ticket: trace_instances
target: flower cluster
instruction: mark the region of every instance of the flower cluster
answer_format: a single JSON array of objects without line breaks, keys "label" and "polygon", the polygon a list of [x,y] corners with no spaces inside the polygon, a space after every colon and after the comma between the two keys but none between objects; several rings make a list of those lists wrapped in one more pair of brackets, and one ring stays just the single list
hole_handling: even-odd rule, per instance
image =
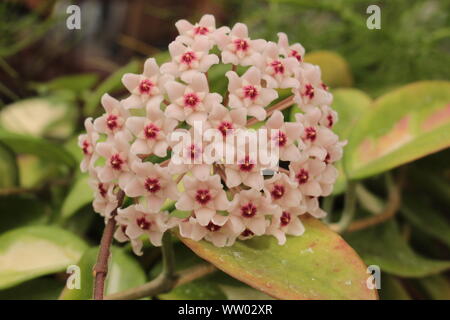
[{"label": "flower cluster", "polygon": [[[143,74],[125,74],[122,80],[131,95],[120,101],[106,94],[101,101],[106,113],[94,120],[90,118],[85,121],[86,133],[79,137],[79,144],[84,154],[81,170],[90,174],[90,185],[95,191],[94,210],[107,219],[116,219],[118,226],[114,237],[120,241],[131,241],[134,251],[140,255],[143,236],[147,236],[153,245],[160,246],[163,233],[177,227],[181,236],[198,241],[204,238],[217,246],[230,246],[238,239],[246,239],[266,234],[276,237],[280,245],[285,243],[287,235],[299,236],[305,231],[299,217],[307,213],[320,219],[325,213],[319,206],[319,198],[330,194],[338,173],[333,163],[341,158],[343,144],[331,130],[337,119],[337,114],[331,109],[332,97],[322,80],[319,67],[303,62],[304,48],[299,44],[290,44],[285,33],[278,33],[278,43],[250,38],[245,24],[238,23],[231,28],[226,27],[216,28],[213,15],[204,15],[196,25],[184,20],[175,23],[180,35],[169,45],[170,61],[159,66],[153,58],[146,60]],[[212,155],[207,151],[213,146],[222,148],[229,143],[191,139],[188,145],[176,146],[171,138],[174,133],[190,137],[208,128],[229,142],[244,131],[251,120],[265,121],[262,127],[268,132],[263,138],[266,148],[277,149],[276,166],[266,166],[248,144],[238,145],[232,163],[223,161],[223,155]],[[226,93],[211,92],[207,70],[220,62],[230,66],[222,79],[228,83]],[[301,109],[294,122],[287,122],[280,110],[295,104]],[[279,89],[291,89],[293,95],[283,100]],[[174,203],[177,215],[166,211]],[[172,156],[179,151],[178,161]],[[122,203],[123,195],[128,201]]]}]

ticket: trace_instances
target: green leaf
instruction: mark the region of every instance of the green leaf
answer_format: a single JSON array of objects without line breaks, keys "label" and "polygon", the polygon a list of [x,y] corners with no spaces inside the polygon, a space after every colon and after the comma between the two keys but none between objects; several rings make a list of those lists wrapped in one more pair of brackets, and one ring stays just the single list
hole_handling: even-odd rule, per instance
[{"label": "green leaf", "polygon": [[89,94],[86,98],[86,103],[84,107],[84,116],[93,116],[96,110],[99,105],[101,98],[106,92],[112,92],[122,87],[121,81],[122,77],[125,73],[135,73],[139,72],[141,65],[138,61],[133,60],[126,65],[120,68],[113,73],[98,86],[95,91]]},{"label": "green leaf", "polygon": [[434,209],[432,201],[426,201],[429,199],[421,198],[420,196],[414,195],[414,197],[407,197],[403,202],[401,212],[408,222],[426,234],[440,240],[448,246],[450,247],[450,225],[447,218]]},{"label": "green leaf", "polygon": [[25,195],[12,195],[0,197],[0,218],[1,222],[0,227],[0,233],[16,228],[30,225],[43,224],[47,222],[51,212],[44,202],[39,200],[33,195],[23,194]]},{"label": "green leaf", "polygon": [[[111,258],[109,264],[109,270],[106,282],[105,291],[106,295],[118,292],[144,284],[146,281],[146,277],[144,272],[136,260],[119,248],[113,247],[111,249]],[[97,259],[98,248],[91,248],[85,252],[85,253],[77,264],[80,268],[80,274],[81,278],[80,285],[80,289],[69,289],[66,287],[61,294],[60,299],[65,300],[84,300],[92,298],[93,288],[93,275],[92,271]]]},{"label": "green leaf", "polygon": [[15,133],[42,137],[44,136],[56,138],[66,138],[73,132],[76,114],[74,105],[65,100],[55,97],[24,99],[7,106],[0,112],[0,125],[7,131]]},{"label": "green leaf", "polygon": [[55,91],[68,90],[73,92],[77,94],[81,94],[82,92],[91,88],[97,83],[98,79],[98,74],[85,73],[87,74],[79,74],[63,76],[55,78],[50,81],[43,83],[33,83],[31,87],[42,93],[45,93],[51,91]]},{"label": "green leaf", "polygon": [[87,175],[80,175],[75,182],[64,201],[61,210],[61,219],[67,219],[77,212],[77,211],[93,201],[94,197],[93,192],[88,184],[89,176]]},{"label": "green leaf", "polygon": [[354,127],[344,154],[344,164],[346,173],[350,179],[361,179],[377,174],[422,157],[450,146],[450,82],[444,81],[424,81],[411,84],[391,92],[377,99],[371,107],[371,111],[365,114],[363,118]]},{"label": "green leaf", "polygon": [[0,143],[0,189],[15,186],[18,184],[19,178],[18,171],[18,167],[16,161],[16,157],[14,153],[4,144]]},{"label": "green leaf", "polygon": [[56,279],[48,278],[38,278],[8,289],[0,291],[0,300],[56,300],[61,292],[61,288],[64,286],[64,282],[57,281]]},{"label": "green leaf", "polygon": [[19,169],[20,182],[20,186],[27,188],[37,188],[41,186],[46,182],[50,180],[59,178],[65,173],[64,170],[66,168],[61,168],[57,163],[42,159],[34,155],[26,154],[22,154],[17,157],[17,161]]},{"label": "green leaf", "polygon": [[194,241],[187,239],[179,238],[198,255],[226,273],[258,290],[278,299],[377,299],[377,292],[367,289],[366,282],[368,276],[365,265],[351,247],[337,234],[332,231],[319,221],[310,217],[302,218],[306,231],[301,237],[289,237],[285,245],[279,246],[275,238],[267,236],[258,237],[244,241],[238,241],[231,247],[218,248],[206,241]]},{"label": "green leaf", "polygon": [[324,83],[332,88],[343,87],[348,87],[352,86],[353,81],[353,77],[349,66],[346,60],[336,52],[328,51],[313,51],[306,54],[304,60],[306,62],[320,66],[322,75],[322,79]]},{"label": "green leaf", "polygon": [[[368,111],[372,100],[369,96],[362,91],[357,89],[341,88],[332,91],[333,95],[333,109],[335,109],[338,114],[338,120],[332,130],[339,136],[340,140],[347,140],[352,129],[364,113]],[[346,188],[346,178],[344,173],[342,159],[336,163],[336,166],[339,171],[339,175],[333,190],[333,194],[341,194]],[[290,121],[295,121],[295,114],[301,111],[297,106],[291,108]],[[346,148],[344,148],[344,153],[346,152]]]},{"label": "green leaf", "polygon": [[47,140],[31,136],[12,133],[4,130],[0,129],[0,142],[2,142],[12,149],[16,153],[32,154],[51,162],[61,163],[71,167],[75,167],[76,162],[72,155],[63,148]]},{"label": "green leaf", "polygon": [[436,275],[428,277],[418,280],[419,286],[425,291],[429,298],[437,300],[450,300],[450,285],[449,281],[445,276],[441,275]]},{"label": "green leaf", "polygon": [[439,273],[450,268],[450,261],[446,261],[434,260],[420,256],[414,252],[401,235],[395,221],[391,220],[377,226],[354,232],[345,235],[345,239],[350,243],[361,256],[368,265],[378,265],[382,271],[399,276],[406,277],[422,277]]},{"label": "green leaf", "polygon": [[79,238],[71,233],[57,227],[43,226],[29,226],[10,231],[0,236],[0,288],[7,288],[30,279],[36,278],[40,276],[62,271],[68,266],[77,262],[87,247],[85,243]]},{"label": "green leaf", "polygon": [[405,289],[399,279],[393,276],[383,273],[381,276],[381,283],[380,296],[381,300],[411,300],[409,293]]}]

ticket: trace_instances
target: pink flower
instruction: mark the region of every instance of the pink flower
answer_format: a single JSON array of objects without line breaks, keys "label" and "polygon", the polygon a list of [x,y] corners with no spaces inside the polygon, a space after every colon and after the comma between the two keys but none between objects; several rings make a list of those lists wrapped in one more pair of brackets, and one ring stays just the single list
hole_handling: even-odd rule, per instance
[{"label": "pink flower", "polygon": [[229,35],[223,32],[216,35],[215,38],[218,46],[222,53],[222,62],[226,64],[230,63],[236,65],[248,66],[253,64],[258,55],[264,49],[266,42],[264,39],[252,40],[248,37],[248,30],[246,25],[241,23],[236,23],[232,29]]},{"label": "pink flower", "polygon": [[248,230],[252,233],[251,235],[261,235],[265,233],[269,222],[265,217],[275,215],[281,211],[279,207],[270,203],[269,199],[264,196],[258,191],[254,189],[248,189],[240,192],[236,194],[229,211],[231,216],[238,217],[241,221],[245,228],[243,232],[250,235]]},{"label": "pink flower", "polygon": [[196,121],[207,121],[207,113],[213,105],[221,103],[222,97],[216,93],[209,93],[208,82],[205,75],[197,72],[191,79],[188,85],[184,85],[178,82],[171,81],[166,84],[166,88],[168,93],[171,104],[166,108],[165,115],[170,118],[173,118],[179,121],[185,121],[192,125]]},{"label": "pink flower", "polygon": [[189,176],[185,176],[182,180],[185,190],[175,205],[178,210],[187,211],[193,211],[196,219],[201,226],[207,226],[210,221],[217,225],[222,226],[227,221],[227,217],[216,212],[219,211],[224,211],[229,209],[230,203],[220,181],[220,177],[218,175],[214,175],[203,181],[199,180]]},{"label": "pink flower", "polygon": [[122,78],[122,82],[131,94],[131,96],[121,101],[123,106],[127,109],[134,108],[140,108],[144,106],[154,105],[158,105],[163,101],[164,87],[165,83],[173,78],[173,77],[167,74],[162,75],[159,70],[159,68],[154,58],[148,58],[144,65],[144,70],[143,74],[135,74],[127,73]]},{"label": "pink flower", "polygon": [[208,121],[211,127],[219,130],[224,137],[229,134],[233,134],[236,129],[241,129],[245,128],[247,122],[246,113],[246,109],[242,108],[235,109],[230,111],[227,108],[220,104],[215,104],[212,108],[210,114],[209,112]]},{"label": "pink flower", "polygon": [[284,115],[279,111],[277,109],[267,121],[265,126],[269,131],[269,139],[272,147],[277,148],[279,152],[279,156],[280,160],[289,161],[293,161],[298,160],[301,156],[300,151],[294,143],[300,137],[301,131],[303,128],[300,123],[294,123],[284,122]]},{"label": "pink flower", "polygon": [[268,88],[297,88],[299,85],[299,81],[295,78],[295,74],[298,73],[299,63],[296,58],[292,57],[284,58],[280,57],[278,46],[275,43],[269,42],[264,50],[263,54],[257,58],[257,65],[263,74],[263,78],[266,82]]},{"label": "pink flower", "polygon": [[337,112],[332,109],[331,107],[327,106],[323,106],[320,108],[322,113],[320,120],[319,118],[319,124],[328,128],[331,129],[338,120],[338,116]]},{"label": "pink flower", "polygon": [[127,196],[132,197],[137,197],[144,196],[148,202],[148,206],[157,210],[161,207],[167,198],[174,200],[178,200],[179,196],[176,184],[169,172],[168,168],[163,168],[158,164],[154,164],[150,162],[140,162],[137,158],[131,165],[132,169],[135,174],[125,187],[124,190]]},{"label": "pink flower", "polygon": [[278,46],[280,49],[280,53],[286,57],[292,57],[296,58],[298,62],[303,62],[303,58],[305,53],[305,49],[304,48],[301,44],[297,43],[290,45],[289,44],[287,35],[281,32],[277,34],[278,36]]},{"label": "pink flower", "polygon": [[241,152],[240,153],[238,149],[236,156],[237,160],[235,164],[225,164],[226,184],[229,188],[236,187],[243,183],[244,185],[248,186],[257,190],[261,190],[264,185],[264,178],[261,172],[262,167],[257,159],[259,158],[257,153],[249,152]]},{"label": "pink flower", "polygon": [[113,135],[121,131],[123,127],[125,122],[129,115],[128,111],[123,107],[121,103],[109,95],[105,93],[102,97],[101,102],[106,112],[105,114],[98,118],[94,122],[94,128],[100,133],[108,134],[109,135]]},{"label": "pink flower", "polygon": [[327,155],[327,147],[332,146],[338,143],[338,136],[326,127],[320,125],[319,122],[322,116],[321,110],[317,108],[308,110],[305,114],[299,113],[295,115],[296,122],[302,124],[301,135],[301,147],[307,155],[315,157],[324,161]]},{"label": "pink flower", "polygon": [[319,219],[324,217],[328,214],[326,212],[322,210],[319,206],[319,201],[317,197],[316,197],[309,196],[304,198],[303,202],[306,209],[306,212],[313,216],[314,217]]},{"label": "pink flower", "polygon": [[[164,212],[160,212],[151,208],[146,208],[141,205],[132,205],[124,209],[118,209],[118,213],[115,219],[116,219],[119,225],[124,227],[123,233],[129,238],[133,240],[132,243],[133,251],[138,255],[142,255],[142,242],[139,238],[141,235],[147,235],[151,243],[156,246],[161,246],[162,237],[167,228],[167,223],[168,213]],[[120,237],[120,233],[116,234]]]},{"label": "pink flower", "polygon": [[132,175],[129,165],[129,142],[130,138],[128,134],[124,132],[120,132],[105,142],[97,143],[96,150],[99,155],[105,158],[105,163],[103,167],[98,167],[98,176],[100,181],[106,183],[118,180],[119,186],[123,189],[130,179]]},{"label": "pink flower", "polygon": [[301,85],[298,89],[293,89],[294,97],[294,101],[305,111],[312,107],[332,104],[332,95],[327,91],[327,87],[322,83],[321,78],[321,74],[320,67],[307,63],[302,63],[301,67],[299,72],[298,79]]},{"label": "pink flower", "polygon": [[112,212],[118,205],[117,195],[113,192],[116,185],[113,183],[104,183],[98,180],[96,170],[94,170],[88,182],[90,186],[94,191],[94,196],[93,205],[94,211],[98,213],[102,216],[106,218],[110,218]]},{"label": "pink flower", "polygon": [[246,108],[249,115],[253,116],[261,121],[266,117],[266,111],[264,108],[270,104],[274,100],[279,96],[274,89],[264,88],[261,85],[261,72],[255,67],[251,67],[240,77],[233,71],[226,72],[226,75],[229,80],[228,88],[229,92],[229,106],[232,108]]},{"label": "pink flower", "polygon": [[202,72],[207,72],[212,65],[219,63],[219,58],[214,54],[208,54],[213,44],[206,36],[198,36],[190,46],[187,46],[178,41],[173,41],[169,46],[169,51],[173,61],[163,64],[160,71],[164,74],[168,74],[181,78],[184,82],[189,82],[193,75]]},{"label": "pink flower", "polygon": [[213,15],[207,14],[202,16],[202,17],[198,23],[192,24],[186,20],[183,19],[176,22],[175,25],[180,35],[175,40],[186,44],[190,44],[194,42],[198,38],[202,36],[206,36],[213,42],[215,34],[229,32],[229,27],[222,27],[216,30],[215,19]]},{"label": "pink flower", "polygon": [[87,133],[85,134],[81,134],[78,138],[78,146],[82,149],[83,155],[83,159],[80,165],[81,172],[86,172],[92,168],[94,163],[98,157],[94,153],[94,148],[97,141],[100,135],[96,132],[92,123],[92,118],[87,118],[84,123],[85,128]]},{"label": "pink flower", "polygon": [[204,139],[202,128],[193,127],[188,131],[184,129],[179,129],[174,132],[173,136],[180,134],[181,141],[178,140],[173,143],[172,150],[172,155],[168,167],[170,173],[178,175],[183,174],[189,171],[198,179],[203,181],[209,178],[211,171],[211,164],[213,163],[213,159],[208,158],[208,154],[206,151],[210,143]]},{"label": "pink flower", "polygon": [[272,217],[271,223],[267,230],[267,233],[276,237],[279,245],[284,245],[286,241],[286,234],[295,236],[299,236],[304,233],[305,229],[299,217],[306,212],[296,207],[291,207],[289,208],[284,208],[281,212],[276,215]]},{"label": "pink flower", "polygon": [[164,157],[167,155],[168,143],[168,136],[175,128],[178,124],[177,120],[165,118],[164,113],[160,110],[159,106],[154,105],[147,108],[147,117],[131,117],[127,119],[126,126],[134,135],[136,139],[131,146],[130,152],[134,154],[154,154],[159,157]]},{"label": "pink flower", "polygon": [[283,208],[292,207],[299,207],[301,202],[302,196],[300,192],[297,187],[297,183],[289,179],[287,175],[283,173],[276,173],[274,176],[268,179],[264,180],[264,192],[268,198],[272,199],[272,203],[276,204]]},{"label": "pink flower", "polygon": [[205,226],[200,225],[196,219],[191,217],[191,218],[181,221],[179,224],[180,235],[186,238],[189,238],[195,241],[199,241],[204,238],[218,247],[230,246],[233,245],[237,237],[243,230],[243,225],[239,219],[229,219],[222,225],[218,225],[210,222]]},{"label": "pink flower", "polygon": [[290,177],[293,181],[297,182],[299,190],[306,196],[312,196],[316,197],[322,195],[322,190],[319,181],[321,175],[325,170],[326,166],[324,162],[317,159],[313,159],[308,158],[295,162],[291,162],[289,167],[290,173]]}]

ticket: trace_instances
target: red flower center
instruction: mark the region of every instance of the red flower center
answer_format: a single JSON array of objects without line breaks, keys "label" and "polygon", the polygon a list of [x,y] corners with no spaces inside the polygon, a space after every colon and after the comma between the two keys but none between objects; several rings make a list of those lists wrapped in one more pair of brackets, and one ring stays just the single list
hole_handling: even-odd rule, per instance
[{"label": "red flower center", "polygon": [[244,158],[245,159],[240,161],[239,167],[241,171],[249,172],[253,169],[255,165],[253,161],[251,160],[249,156],[247,156]]},{"label": "red flower center", "polygon": [[155,125],[151,123],[144,127],[144,133],[147,139],[154,139],[157,137],[160,130],[160,128]]},{"label": "red flower center", "polygon": [[245,237],[249,237],[254,235],[254,234],[251,230],[247,229],[245,229],[241,234],[241,236]]},{"label": "red flower center", "polygon": [[235,41],[234,39],[235,50],[238,51],[244,51],[244,52],[248,50],[249,48],[249,44],[246,40],[242,39],[236,39]]},{"label": "red flower center", "polygon": [[206,227],[206,229],[212,232],[215,232],[221,229],[221,226],[215,224],[211,222],[209,222],[209,223]]},{"label": "red flower center", "polygon": [[159,180],[155,178],[147,178],[145,181],[144,186],[147,191],[151,193],[155,193],[159,191],[161,188],[161,186]]},{"label": "red flower center", "polygon": [[285,70],[284,66],[281,61],[277,60],[274,61],[270,63],[272,64],[270,64],[273,69],[275,74],[283,74]]},{"label": "red flower center", "polygon": [[194,93],[189,93],[185,95],[184,96],[184,103],[185,107],[192,108],[193,110],[197,106],[200,101],[199,97]]},{"label": "red flower center", "polygon": [[324,90],[328,90],[328,86],[326,84],[322,82],[321,85],[321,86]]},{"label": "red flower center", "polygon": [[289,56],[294,57],[300,62],[302,62],[302,57],[299,53],[299,52],[293,49],[291,49]]},{"label": "red flower center", "polygon": [[289,224],[291,220],[291,216],[289,212],[285,211],[283,211],[281,216],[280,218],[280,222],[281,226],[285,226]]},{"label": "red flower center", "polygon": [[285,187],[282,185],[276,184],[275,186],[274,184],[272,191],[271,190],[271,195],[273,199],[277,200],[283,197],[283,196],[285,192]]},{"label": "red flower center", "polygon": [[297,172],[296,178],[299,184],[303,184],[307,182],[309,178],[309,175],[308,171],[302,168],[298,173]]},{"label": "red flower center", "polygon": [[110,159],[110,163],[111,167],[115,170],[121,170],[122,166],[124,162],[122,158],[121,158],[119,154],[113,154]]},{"label": "red flower center", "polygon": [[117,128],[118,128],[118,124],[117,119],[118,121],[118,116],[113,114],[109,114],[111,115],[108,115],[106,122],[107,127],[112,131]]},{"label": "red flower center", "polygon": [[245,205],[241,207],[241,212],[242,216],[246,218],[250,218],[256,215],[257,211],[256,205],[255,207],[251,202],[250,202]]},{"label": "red flower center", "polygon": [[188,150],[188,156],[189,156],[191,160],[197,159],[201,153],[201,148],[200,148],[194,144],[192,144],[187,148]]},{"label": "red flower center", "polygon": [[315,128],[313,127],[308,127],[306,128],[305,129],[305,137],[306,139],[311,141],[315,141],[316,137],[317,137],[317,133]]},{"label": "red flower center", "polygon": [[98,191],[100,195],[104,198],[106,197],[107,191],[103,183],[99,183],[98,186]]},{"label": "red flower center", "polygon": [[309,99],[313,99],[314,97],[314,87],[310,84],[306,84],[305,87],[304,91],[303,96],[307,96]]},{"label": "red flower center", "polygon": [[248,85],[243,88],[244,94],[244,98],[248,98],[252,100],[255,100],[259,94],[257,89],[252,85]]},{"label": "red flower center", "polygon": [[327,122],[328,120],[327,126],[330,128],[333,126],[334,122],[333,116],[330,114],[328,114],[327,117]]},{"label": "red flower center", "polygon": [[190,66],[192,62],[196,60],[196,56],[194,52],[192,51],[188,51],[183,54],[181,58],[181,62],[186,64]]},{"label": "red flower center", "polygon": [[198,26],[194,28],[194,33],[197,35],[204,35],[208,33],[209,31],[210,30],[206,27],[200,26]]},{"label": "red flower center", "polygon": [[91,155],[92,153],[91,149],[91,145],[89,141],[88,140],[84,140],[82,143],[82,148],[83,154],[87,155]]},{"label": "red flower center", "polygon": [[146,219],[145,217],[141,217],[136,219],[136,223],[139,227],[140,228],[144,230],[149,230],[151,226],[151,222],[147,220]]},{"label": "red flower center", "polygon": [[204,189],[201,189],[197,190],[195,198],[197,202],[198,202],[203,205],[207,204],[211,199],[211,194],[210,196],[209,190]]},{"label": "red flower center", "polygon": [[326,157],[325,157],[324,161],[326,164],[330,163],[331,158],[330,153],[327,153]]},{"label": "red flower center", "polygon": [[145,94],[150,95],[151,93],[152,88],[154,87],[154,83],[147,79],[145,79],[141,81],[139,85],[139,90],[141,94]]},{"label": "red flower center", "polygon": [[278,131],[278,132],[273,138],[277,146],[282,147],[286,145],[287,141],[287,137],[285,133],[281,131]]},{"label": "red flower center", "polygon": [[221,135],[226,136],[229,131],[234,129],[233,124],[229,122],[225,121],[221,122],[218,128],[218,130],[223,134]]}]

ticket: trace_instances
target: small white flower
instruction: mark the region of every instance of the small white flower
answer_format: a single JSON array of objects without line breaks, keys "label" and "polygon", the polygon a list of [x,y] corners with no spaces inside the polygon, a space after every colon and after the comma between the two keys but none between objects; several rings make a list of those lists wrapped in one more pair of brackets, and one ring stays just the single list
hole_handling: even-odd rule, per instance
[{"label": "small white flower", "polygon": [[175,40],[187,44],[191,44],[198,38],[202,36],[207,36],[214,44],[216,34],[229,32],[229,27],[222,27],[216,30],[216,25],[214,15],[207,14],[202,17],[198,23],[192,24],[186,20],[183,19],[176,22],[175,25],[180,35]]},{"label": "small white flower", "polygon": [[120,102],[109,95],[105,93],[102,97],[101,102],[106,112],[105,114],[98,118],[94,122],[94,127],[99,133],[103,133],[109,135],[113,135],[122,130],[125,122],[129,115],[128,111],[124,108]]},{"label": "small white flower", "polygon": [[97,157],[95,154],[95,146],[97,141],[100,135],[96,132],[92,122],[92,118],[87,118],[84,123],[85,128],[87,133],[85,134],[81,134],[78,138],[78,146],[82,149],[83,155],[83,159],[80,165],[81,172],[85,172],[90,171],[93,167],[93,163],[96,161]]}]

